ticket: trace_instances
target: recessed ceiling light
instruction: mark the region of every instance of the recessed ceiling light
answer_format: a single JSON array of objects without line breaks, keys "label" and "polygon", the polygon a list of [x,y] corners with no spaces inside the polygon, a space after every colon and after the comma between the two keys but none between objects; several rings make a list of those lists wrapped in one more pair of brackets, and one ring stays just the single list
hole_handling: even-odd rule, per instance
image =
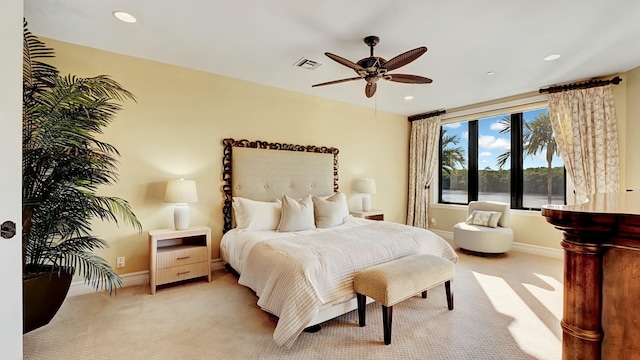
[{"label": "recessed ceiling light", "polygon": [[559,59],[561,56],[561,54],[552,54],[544,58],[545,61],[551,61]]},{"label": "recessed ceiling light", "polygon": [[491,71],[489,71],[485,74],[488,76],[496,75],[495,74],[495,72]]},{"label": "recessed ceiling light", "polygon": [[126,12],[122,11],[114,11],[112,15],[118,19],[119,20],[128,23],[135,23],[137,20],[134,16]]},{"label": "recessed ceiling light", "polygon": [[414,99],[414,97],[410,95],[406,96],[403,98],[406,100],[410,100]]}]

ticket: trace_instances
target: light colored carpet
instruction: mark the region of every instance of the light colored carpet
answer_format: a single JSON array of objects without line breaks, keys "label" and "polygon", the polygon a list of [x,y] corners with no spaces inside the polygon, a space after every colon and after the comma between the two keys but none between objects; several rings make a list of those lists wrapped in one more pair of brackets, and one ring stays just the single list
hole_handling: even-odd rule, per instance
[{"label": "light colored carpet", "polygon": [[367,326],[359,328],[357,310],[327,322],[318,333],[303,333],[290,350],[276,346],[271,337],[277,320],[258,308],[255,295],[248,289],[238,284],[235,277],[223,270],[214,272],[212,282],[191,282],[162,288],[154,295],[150,295],[148,286],[127,287],[112,298],[102,292],[67,299],[51,323],[24,336],[24,359],[103,359],[107,360],[192,359],[502,359],[560,359],[561,355],[562,261],[513,251],[503,257],[479,257],[461,253],[452,287],[455,295],[455,310],[447,310],[445,293],[443,285],[430,290],[427,300],[417,296],[394,306],[392,340],[389,346],[384,345],[380,304],[372,303],[367,308]]}]

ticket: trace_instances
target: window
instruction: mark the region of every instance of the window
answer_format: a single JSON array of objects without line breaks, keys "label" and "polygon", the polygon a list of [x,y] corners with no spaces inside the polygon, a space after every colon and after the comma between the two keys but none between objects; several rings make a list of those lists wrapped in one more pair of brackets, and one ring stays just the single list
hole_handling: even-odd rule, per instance
[{"label": "window", "polygon": [[478,128],[478,194],[477,199],[483,201],[496,201],[510,203],[510,171],[500,167],[498,159],[507,155],[511,146],[510,132],[501,133],[505,126],[505,116],[497,116],[477,120]]},{"label": "window", "polygon": [[565,173],[562,161],[558,155],[546,107],[523,112],[493,116],[470,121],[447,124],[441,127],[440,148],[439,203],[465,204],[474,200],[507,202],[515,209],[539,209],[546,204],[565,204]]},{"label": "window", "polygon": [[440,162],[442,165],[440,169],[440,185],[441,193],[439,197],[441,202],[454,203],[467,203],[468,195],[468,174],[467,170],[469,166],[467,154],[468,150],[468,123],[456,123],[447,125],[441,127]]}]

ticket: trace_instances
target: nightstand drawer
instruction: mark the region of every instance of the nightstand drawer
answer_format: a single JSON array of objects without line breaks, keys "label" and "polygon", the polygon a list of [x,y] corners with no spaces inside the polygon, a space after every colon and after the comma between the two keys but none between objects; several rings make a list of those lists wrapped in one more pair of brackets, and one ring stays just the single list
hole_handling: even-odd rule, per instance
[{"label": "nightstand drawer", "polygon": [[158,249],[157,258],[157,269],[160,269],[190,264],[204,262],[207,260],[207,247],[183,245],[181,246],[172,246]]},{"label": "nightstand drawer", "polygon": [[160,285],[173,282],[178,281],[194,278],[194,277],[207,276],[209,268],[206,261],[198,263],[179,266],[169,268],[159,269],[157,273],[157,285]]}]

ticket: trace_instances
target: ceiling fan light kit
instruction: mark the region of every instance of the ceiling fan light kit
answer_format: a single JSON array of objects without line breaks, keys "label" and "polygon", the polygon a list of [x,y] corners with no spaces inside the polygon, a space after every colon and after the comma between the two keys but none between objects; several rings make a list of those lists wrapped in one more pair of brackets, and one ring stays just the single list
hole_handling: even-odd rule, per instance
[{"label": "ceiling fan light kit", "polygon": [[356,63],[334,54],[326,52],[325,55],[335,61],[354,70],[359,75],[356,77],[348,78],[321,83],[312,85],[312,87],[322,86],[363,79],[366,81],[365,90],[365,94],[369,99],[375,94],[377,87],[377,83],[379,79],[396,82],[414,84],[428,84],[433,81],[428,78],[416,75],[404,74],[390,74],[389,72],[408,64],[420,57],[427,51],[427,47],[419,47],[403,53],[393,58],[388,61],[381,57],[374,56],[374,47],[379,43],[379,37],[375,36],[366,36],[363,41],[370,47],[370,56],[362,59]]}]

